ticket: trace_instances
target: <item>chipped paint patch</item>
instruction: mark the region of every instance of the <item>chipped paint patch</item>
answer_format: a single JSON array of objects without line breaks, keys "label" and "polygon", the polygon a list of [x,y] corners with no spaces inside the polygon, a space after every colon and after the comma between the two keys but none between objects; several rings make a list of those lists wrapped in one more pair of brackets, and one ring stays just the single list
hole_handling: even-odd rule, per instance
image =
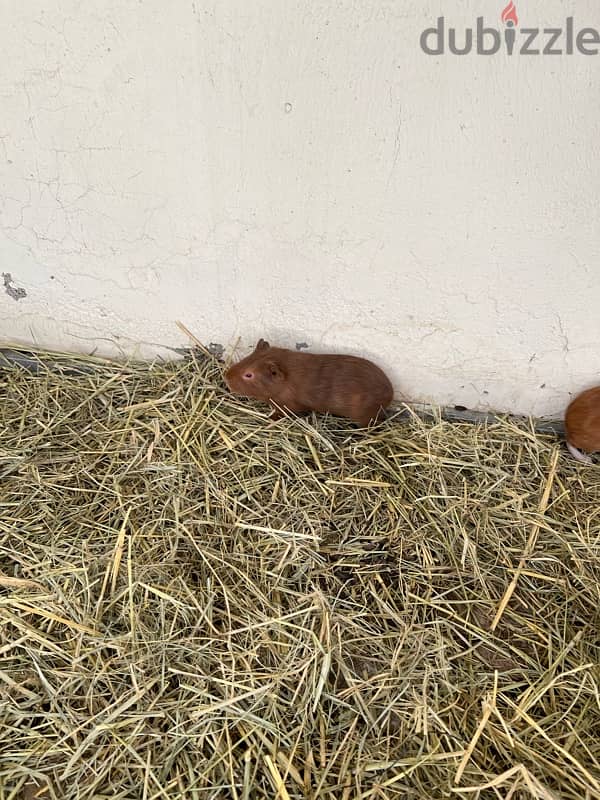
[{"label": "chipped paint patch", "polygon": [[224,348],[223,344],[216,343],[211,342],[207,348],[210,354],[218,360],[223,360]]},{"label": "chipped paint patch", "polygon": [[6,293],[13,299],[17,301],[27,296],[26,290],[20,287],[16,287],[12,285],[14,282],[11,273],[4,273],[3,271],[2,276]]}]

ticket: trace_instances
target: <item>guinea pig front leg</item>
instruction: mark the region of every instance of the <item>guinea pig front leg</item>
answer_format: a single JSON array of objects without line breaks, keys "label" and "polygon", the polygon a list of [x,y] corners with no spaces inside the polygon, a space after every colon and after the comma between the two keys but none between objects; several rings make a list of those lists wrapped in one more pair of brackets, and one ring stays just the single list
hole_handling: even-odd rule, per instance
[{"label": "guinea pig front leg", "polygon": [[283,411],[281,407],[273,405],[273,411],[271,415],[270,414],[270,419],[275,421],[287,416],[286,412],[296,415],[300,415],[304,414],[309,413],[307,409],[299,405],[290,403],[291,404],[286,404]]},{"label": "guinea pig front leg", "polygon": [[277,407],[273,407],[272,413],[270,414],[269,419],[275,421],[282,419],[285,415],[283,411]]},{"label": "guinea pig front leg", "polygon": [[293,411],[293,409],[289,409],[287,406],[283,407],[277,403],[277,405],[272,401],[270,401],[273,409],[271,414],[269,418],[274,421],[279,420],[287,416],[286,411]]}]

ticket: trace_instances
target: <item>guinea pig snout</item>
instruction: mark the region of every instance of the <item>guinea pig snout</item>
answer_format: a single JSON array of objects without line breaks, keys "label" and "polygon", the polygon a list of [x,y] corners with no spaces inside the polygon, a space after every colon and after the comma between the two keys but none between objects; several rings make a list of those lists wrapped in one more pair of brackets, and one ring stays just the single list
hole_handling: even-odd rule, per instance
[{"label": "guinea pig snout", "polygon": [[234,377],[232,373],[232,369],[228,369],[223,376],[225,382],[229,390],[232,391],[234,390]]}]

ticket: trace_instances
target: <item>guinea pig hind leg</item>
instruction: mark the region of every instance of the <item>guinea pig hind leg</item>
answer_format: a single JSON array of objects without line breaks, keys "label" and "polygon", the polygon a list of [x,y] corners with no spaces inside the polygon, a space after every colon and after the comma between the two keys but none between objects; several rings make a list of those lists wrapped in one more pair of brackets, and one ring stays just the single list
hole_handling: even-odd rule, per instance
[{"label": "guinea pig hind leg", "polygon": [[376,427],[384,422],[389,419],[390,415],[387,410],[380,406],[371,410],[370,415],[370,419],[367,427]]},{"label": "guinea pig hind leg", "polygon": [[363,414],[359,415],[352,420],[359,428],[364,429],[375,426],[375,425],[379,424],[382,420],[379,415],[379,410],[372,410]]},{"label": "guinea pig hind leg", "polygon": [[593,460],[587,455],[583,453],[567,441],[567,448],[572,456],[578,461],[582,463],[588,464],[592,464]]}]

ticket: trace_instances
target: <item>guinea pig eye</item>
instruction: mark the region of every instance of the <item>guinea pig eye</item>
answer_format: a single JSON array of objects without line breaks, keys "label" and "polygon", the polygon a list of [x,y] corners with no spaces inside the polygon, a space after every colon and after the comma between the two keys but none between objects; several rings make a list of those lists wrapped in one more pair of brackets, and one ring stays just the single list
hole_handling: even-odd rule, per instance
[{"label": "guinea pig eye", "polygon": [[243,377],[248,380],[251,380],[254,376],[252,372],[246,372]]}]

